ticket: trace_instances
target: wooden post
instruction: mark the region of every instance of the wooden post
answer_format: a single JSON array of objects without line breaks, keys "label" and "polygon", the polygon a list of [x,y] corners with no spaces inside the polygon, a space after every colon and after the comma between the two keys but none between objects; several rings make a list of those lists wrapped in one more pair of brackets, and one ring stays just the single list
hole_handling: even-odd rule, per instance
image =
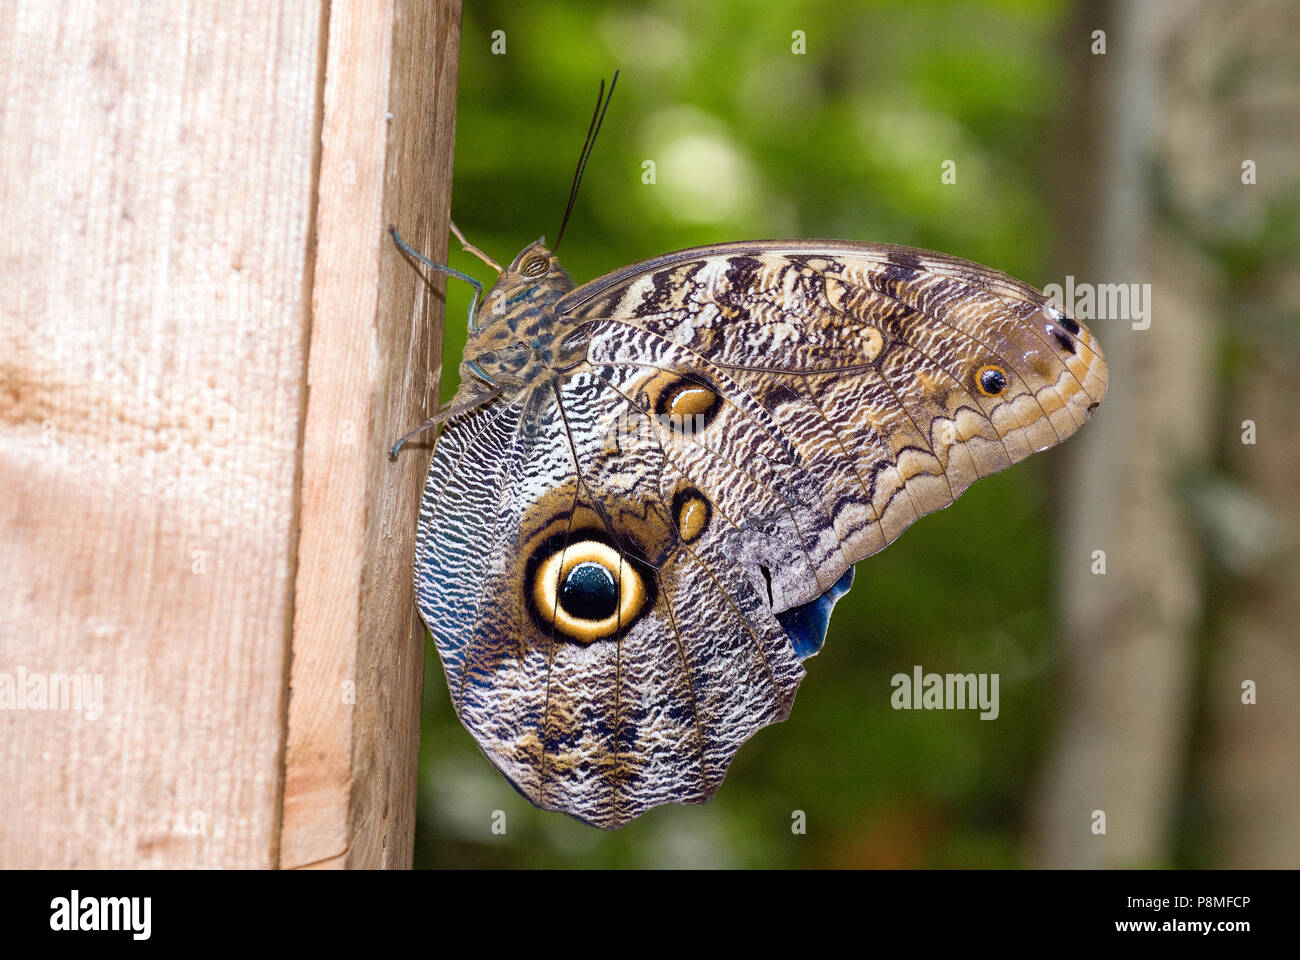
[{"label": "wooden post", "polygon": [[384,233],[390,220],[436,257],[445,251],[460,11],[458,0],[200,5],[180,12],[162,0],[80,6],[0,0],[0,207],[6,218],[0,238],[0,563],[0,867],[410,865],[423,643],[412,617],[410,558],[424,455],[387,462],[389,440],[425,414],[435,395],[442,302],[429,302]]}]

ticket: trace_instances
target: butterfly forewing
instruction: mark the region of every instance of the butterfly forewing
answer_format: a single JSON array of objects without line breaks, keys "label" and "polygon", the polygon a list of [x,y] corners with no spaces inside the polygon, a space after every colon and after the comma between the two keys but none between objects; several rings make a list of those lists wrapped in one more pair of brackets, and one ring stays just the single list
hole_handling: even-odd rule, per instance
[{"label": "butterfly forewing", "polygon": [[[817,549],[815,533],[804,533],[817,568],[812,579],[787,566],[774,573],[790,606],[810,601],[854,562],[892,541],[911,521],[951,503],[970,483],[1063,440],[1085,422],[1105,393],[1106,367],[1095,338],[1033,289],[991,269],[951,257],[894,246],[824,241],[780,241],[707,247],[671,254],[609,275],[574,290],[559,302],[557,312],[578,322],[605,321],[594,335],[589,357],[599,363],[623,341],[640,344],[632,360],[680,369],[690,355],[688,376],[709,383],[732,405],[766,412],[778,450],[795,452],[796,463],[785,476],[795,498],[821,497],[844,554]],[[768,451],[746,446],[749,455]]]}]

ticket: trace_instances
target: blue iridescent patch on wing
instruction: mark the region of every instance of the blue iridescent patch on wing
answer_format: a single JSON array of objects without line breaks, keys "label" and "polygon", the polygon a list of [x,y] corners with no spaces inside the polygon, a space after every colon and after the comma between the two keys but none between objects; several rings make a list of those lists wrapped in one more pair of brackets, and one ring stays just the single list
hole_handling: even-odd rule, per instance
[{"label": "blue iridescent patch on wing", "polygon": [[850,566],[843,576],[827,591],[811,602],[776,614],[778,620],[791,640],[797,655],[802,660],[818,653],[823,646],[830,618],[834,605],[852,586],[854,575],[854,567]]}]

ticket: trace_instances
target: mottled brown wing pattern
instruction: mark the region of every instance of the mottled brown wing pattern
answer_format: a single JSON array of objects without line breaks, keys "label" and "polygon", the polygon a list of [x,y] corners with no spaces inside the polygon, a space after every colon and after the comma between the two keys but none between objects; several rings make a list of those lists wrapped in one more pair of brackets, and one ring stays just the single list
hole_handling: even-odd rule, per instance
[{"label": "mottled brown wing pattern", "polygon": [[[1106,391],[1106,367],[1095,337],[1036,290],[993,270],[955,258],[895,246],[825,241],[730,244],[685,251],[622,270],[570,292],[556,307],[561,317],[592,324],[590,363],[655,364],[716,392],[724,400],[718,428],[698,435],[706,443],[711,435],[730,459],[741,463],[768,452],[739,422],[765,423],[775,450],[786,453],[783,477],[791,499],[822,502],[830,522],[801,536],[812,565],[771,565],[775,610],[808,602],[826,589],[852,563],[887,545],[917,518],[949,504],[971,483],[1067,438],[1085,422]],[[756,564],[762,552],[737,542],[736,551]]]},{"label": "mottled brown wing pattern", "polygon": [[905,248],[824,241],[782,241],[691,249],[622,270],[576,289],[537,244],[523,251],[483,301],[476,347],[467,347],[463,376],[481,369],[513,384],[500,398],[452,421],[438,441],[422,504],[416,563],[417,601],[442,657],[455,710],[485,753],[530,801],[604,827],[617,827],[657,804],[708,800],[738,749],[756,730],[787,717],[804,670],[800,661],[818,650],[833,601],[847,587],[853,563],[887,545],[918,517],[951,503],[969,484],[1066,438],[1085,421],[1105,393],[1106,367],[1094,337],[1029,287],[973,263]]},{"label": "mottled brown wing pattern", "polygon": [[[744,570],[727,557],[725,540],[712,534],[725,519],[702,499],[685,469],[721,479],[739,474],[698,445],[678,444],[616,390],[622,368],[589,368],[458,421],[439,442],[427,484],[417,554],[417,601],[438,645],[456,711],[488,756],[520,792],[540,807],[563,811],[601,827],[618,827],[658,804],[705,801],[714,793],[737,749],[754,731],[787,716],[803,671],[788,638]],[[537,595],[559,587],[546,565],[610,556],[620,584],[636,583],[608,630],[569,621]],[[772,506],[751,483],[755,504]],[[694,506],[710,515],[686,522]]]}]

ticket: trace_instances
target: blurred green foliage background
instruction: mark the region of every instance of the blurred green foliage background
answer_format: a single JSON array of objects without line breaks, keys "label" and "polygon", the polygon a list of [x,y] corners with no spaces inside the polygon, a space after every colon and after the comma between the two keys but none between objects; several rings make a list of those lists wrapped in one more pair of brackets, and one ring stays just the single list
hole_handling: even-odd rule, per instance
[{"label": "blurred green foliage background", "polygon": [[[468,1],[464,9],[452,216],[470,240],[504,263],[541,234],[554,237],[600,78],[623,72],[560,253],[579,284],[634,261],[692,245],[741,239],[816,237],[892,242],[936,249],[996,267],[1040,287],[1050,281],[1051,238],[1062,228],[1050,197],[1051,133],[1066,79],[1058,45],[1066,5],[1048,0],[968,5],[909,1],[857,5],[811,2],[501,3]],[[660,808],[613,834],[529,806],[484,758],[454,715],[435,648],[428,647],[415,862],[417,866],[866,866],[1011,867],[1023,864],[1030,798],[1044,758],[1058,685],[1053,592],[1053,464],[1061,449],[979,483],[949,509],[921,520],[890,548],[858,565],[856,587],[838,606],[824,651],[811,661],[790,720],[761,732],[743,747],[715,799],[708,806]],[[971,711],[907,712],[890,709],[890,677],[920,664],[926,671],[1000,673],[1001,717],[989,723]],[[448,292],[443,399],[454,393],[470,291],[454,282]],[[490,283],[491,271],[456,249],[449,263]],[[956,160],[956,184],[940,183],[943,161]],[[505,30],[507,53],[491,54],[493,30]],[[807,835],[791,833],[794,810],[807,814]],[[505,811],[507,833],[491,833],[492,811]],[[806,54],[792,53],[795,30],[806,33]],[[646,160],[655,162],[656,183],[641,182]]]}]

